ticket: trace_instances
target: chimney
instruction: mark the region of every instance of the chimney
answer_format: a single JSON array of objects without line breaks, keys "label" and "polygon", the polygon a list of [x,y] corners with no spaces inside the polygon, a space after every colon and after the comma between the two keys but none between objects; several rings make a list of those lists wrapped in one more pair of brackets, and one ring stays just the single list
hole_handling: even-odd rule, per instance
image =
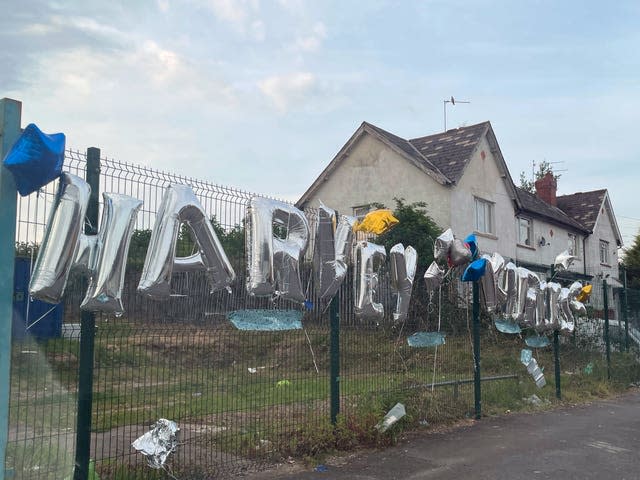
[{"label": "chimney", "polygon": [[547,203],[557,207],[556,191],[557,193],[557,184],[556,180],[551,172],[547,172],[545,176],[535,182],[535,186],[536,196]]}]

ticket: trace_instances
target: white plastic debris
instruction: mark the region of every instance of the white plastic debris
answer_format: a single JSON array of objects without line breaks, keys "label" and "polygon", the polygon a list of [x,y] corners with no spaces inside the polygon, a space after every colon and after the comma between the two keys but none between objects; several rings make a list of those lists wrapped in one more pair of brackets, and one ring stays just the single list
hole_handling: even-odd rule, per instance
[{"label": "white plastic debris", "polygon": [[152,430],[146,433],[134,441],[132,445],[135,449],[147,457],[147,461],[149,466],[155,469],[162,469],[169,455],[175,450],[178,444],[177,435],[179,428],[175,422],[161,418],[152,426]]},{"label": "white plastic debris", "polygon": [[405,408],[403,404],[397,403],[385,416],[375,427],[380,433],[383,433],[406,414]]},{"label": "white plastic debris", "polygon": [[531,350],[527,349],[523,349],[521,352],[521,356],[520,360],[527,369],[528,372],[532,377],[538,388],[543,388],[546,384],[543,372],[537,363],[536,359],[533,358]]}]

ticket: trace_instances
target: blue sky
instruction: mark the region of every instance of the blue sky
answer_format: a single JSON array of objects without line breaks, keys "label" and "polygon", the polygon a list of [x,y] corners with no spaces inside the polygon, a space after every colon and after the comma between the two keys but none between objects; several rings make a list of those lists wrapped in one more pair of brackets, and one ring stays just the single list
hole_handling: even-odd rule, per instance
[{"label": "blue sky", "polygon": [[514,180],[535,161],[547,160],[563,171],[558,193],[562,194],[608,187],[627,246],[640,227],[640,213],[636,207],[640,138],[636,128],[640,110],[640,2],[550,1],[383,1],[139,0],[134,2],[11,0],[0,18],[0,95],[23,101],[23,123],[34,122],[46,132],[64,131],[70,148],[100,147],[106,156],[289,199],[298,199],[364,119],[407,139],[443,130],[443,100],[452,96],[472,103],[448,108],[448,128],[490,120]]}]

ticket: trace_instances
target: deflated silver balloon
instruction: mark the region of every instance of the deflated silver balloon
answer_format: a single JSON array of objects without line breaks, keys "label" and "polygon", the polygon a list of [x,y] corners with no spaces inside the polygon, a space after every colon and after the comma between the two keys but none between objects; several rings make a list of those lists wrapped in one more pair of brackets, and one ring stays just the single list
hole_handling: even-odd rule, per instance
[{"label": "deflated silver balloon", "polygon": [[510,262],[505,267],[503,277],[503,289],[506,295],[505,306],[505,315],[513,321],[520,321],[521,306],[518,289],[519,282],[518,281],[518,268],[514,263]]},{"label": "deflated silver balloon", "polygon": [[583,303],[577,300],[577,298],[580,294],[583,287],[581,282],[575,281],[569,288],[569,295],[568,293],[570,307],[573,313],[579,317],[583,317],[587,315],[586,307]]},{"label": "deflated silver balloon", "polygon": [[568,270],[577,257],[570,255],[568,251],[566,250],[561,253],[555,258],[554,265],[555,269],[559,271],[564,271]]},{"label": "deflated silver balloon", "polygon": [[560,284],[553,282],[548,282],[547,285],[547,293],[548,297],[549,312],[547,320],[547,326],[553,329],[557,329],[560,328],[560,306],[559,301],[561,290],[562,288]]},{"label": "deflated silver balloon", "polygon": [[563,333],[572,333],[575,327],[575,322],[574,318],[573,313],[570,307],[569,292],[570,290],[567,288],[561,288],[558,298],[559,324],[559,330]]},{"label": "deflated silver balloon", "polygon": [[437,288],[438,289],[443,281],[445,272],[438,265],[434,260],[430,265],[426,271],[424,275],[424,280],[426,289],[431,297]]},{"label": "deflated silver balloon", "polygon": [[336,294],[347,273],[349,256],[353,239],[353,227],[356,218],[347,216],[340,216],[337,225],[335,211],[321,204],[318,210],[318,216],[315,241],[314,269],[319,289],[319,295],[321,300],[326,303]]},{"label": "deflated silver balloon", "polygon": [[450,249],[454,239],[453,231],[449,228],[450,229],[445,230],[441,235],[437,237],[434,243],[434,257],[435,261],[439,262],[443,262],[448,258]]},{"label": "deflated silver balloon", "polygon": [[499,254],[495,252],[491,255],[485,254],[481,257],[487,260],[487,267],[485,270],[485,274],[480,280],[481,300],[485,309],[490,312],[498,311],[500,305],[506,301],[506,293],[499,287],[499,278],[504,269],[505,263],[504,258]]},{"label": "deflated silver balloon", "polygon": [[449,254],[449,261],[452,266],[459,266],[464,265],[468,263],[472,260],[473,255],[470,249],[463,240],[456,238],[452,242]]},{"label": "deflated silver balloon", "polygon": [[374,301],[378,286],[378,275],[377,271],[379,267],[386,259],[386,251],[384,246],[378,245],[364,241],[356,242],[355,251],[354,286],[355,312],[357,318],[362,319],[373,320],[377,322],[384,318],[384,308],[382,304]]},{"label": "deflated silver balloon", "polygon": [[111,193],[103,193],[103,212],[99,232],[94,241],[92,251],[89,256],[89,279],[87,293],[81,305],[82,310],[109,312],[118,315],[124,312],[122,301],[122,292],[124,281],[127,256],[138,212],[143,202],[130,196]]},{"label": "deflated silver balloon", "polygon": [[[168,298],[171,292],[171,278],[174,271],[191,271],[204,270],[213,291],[227,287],[235,278],[235,273],[213,228],[200,203],[190,187],[185,185],[171,185],[165,191],[154,226],[146,256],[142,274],[137,291],[143,294],[155,298]],[[188,226],[199,251],[193,255],[176,258],[176,244],[182,223]]]},{"label": "deflated silver balloon", "polygon": [[396,244],[391,249],[389,254],[390,258],[391,284],[392,288],[397,294],[397,301],[395,310],[393,314],[393,318],[396,322],[405,320],[408,313],[417,265],[417,251],[411,246],[407,246],[406,250],[402,244]]},{"label": "deflated silver balloon", "polygon": [[75,259],[84,222],[85,215],[90,194],[90,187],[85,181],[74,175],[63,173],[59,181],[59,187],[49,219],[43,240],[29,285],[30,296],[49,303],[59,303],[64,292],[70,271]]},{"label": "deflated silver balloon", "polygon": [[[247,265],[248,271],[247,290],[250,295],[263,296],[275,295],[301,303],[305,301],[306,296],[300,278],[300,261],[309,241],[309,226],[304,213],[290,204],[261,197],[252,197],[246,217],[248,232],[247,239]],[[281,229],[285,238],[274,235],[274,224]]]},{"label": "deflated silver balloon", "polygon": [[547,282],[541,280],[538,285],[533,287],[536,291],[536,318],[534,327],[536,331],[541,332],[545,331],[549,329],[549,322],[547,318],[546,297],[547,293]]}]

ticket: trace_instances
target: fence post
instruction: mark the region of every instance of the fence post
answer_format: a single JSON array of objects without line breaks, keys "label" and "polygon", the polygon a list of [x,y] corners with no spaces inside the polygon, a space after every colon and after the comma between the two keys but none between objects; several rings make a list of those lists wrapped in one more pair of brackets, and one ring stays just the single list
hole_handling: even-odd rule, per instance
[{"label": "fence post", "polygon": [[336,425],[337,421],[337,417],[340,411],[340,325],[339,302],[339,292],[331,299],[330,308],[330,417],[332,425]]},{"label": "fence post", "polygon": [[604,319],[605,323],[604,328],[604,337],[606,349],[607,374],[607,378],[609,381],[611,377],[610,350],[610,342],[609,319],[608,292],[606,278],[603,278],[603,285],[602,283],[603,290],[604,312]]},{"label": "fence post", "polygon": [[[555,382],[556,398],[560,400],[561,398],[561,379],[560,356],[559,331],[556,327],[554,330],[553,342],[554,358],[554,378]],[[545,296],[546,312],[547,318],[550,318],[551,313],[550,294],[547,290]],[[548,280],[550,283],[555,277],[555,265],[551,264],[551,276]],[[574,330],[574,343],[575,341],[575,328]]]},{"label": "fence post", "polygon": [[[5,466],[6,450],[8,439],[8,429],[10,390],[11,340],[13,309],[14,276],[15,256],[15,239],[17,192],[13,176],[4,166],[0,164],[0,387],[0,460],[2,464],[0,471],[0,480],[5,480]],[[0,101],[0,161],[2,161],[21,133],[21,102],[3,97]]]},{"label": "fence post", "polygon": [[474,370],[474,396],[475,416],[476,420],[481,418],[481,394],[480,345],[480,313],[479,290],[479,286],[478,281],[472,281],[473,301],[472,307],[473,321],[473,336]]},{"label": "fence post", "polygon": [[[76,446],[74,480],[87,480],[89,472],[91,437],[92,403],[95,331],[95,313],[83,311],[81,315],[80,348],[77,412]],[[87,149],[87,156],[86,179],[91,188],[91,194],[87,208],[87,222],[85,226],[85,235],[97,235],[98,227],[99,200],[100,166],[100,152],[98,148],[91,147]]]},{"label": "fence post", "polygon": [[629,332],[628,317],[627,282],[626,268],[622,265],[623,273],[623,296],[624,294],[623,301],[622,310],[624,318],[625,332],[625,351],[628,352],[629,350]]}]

